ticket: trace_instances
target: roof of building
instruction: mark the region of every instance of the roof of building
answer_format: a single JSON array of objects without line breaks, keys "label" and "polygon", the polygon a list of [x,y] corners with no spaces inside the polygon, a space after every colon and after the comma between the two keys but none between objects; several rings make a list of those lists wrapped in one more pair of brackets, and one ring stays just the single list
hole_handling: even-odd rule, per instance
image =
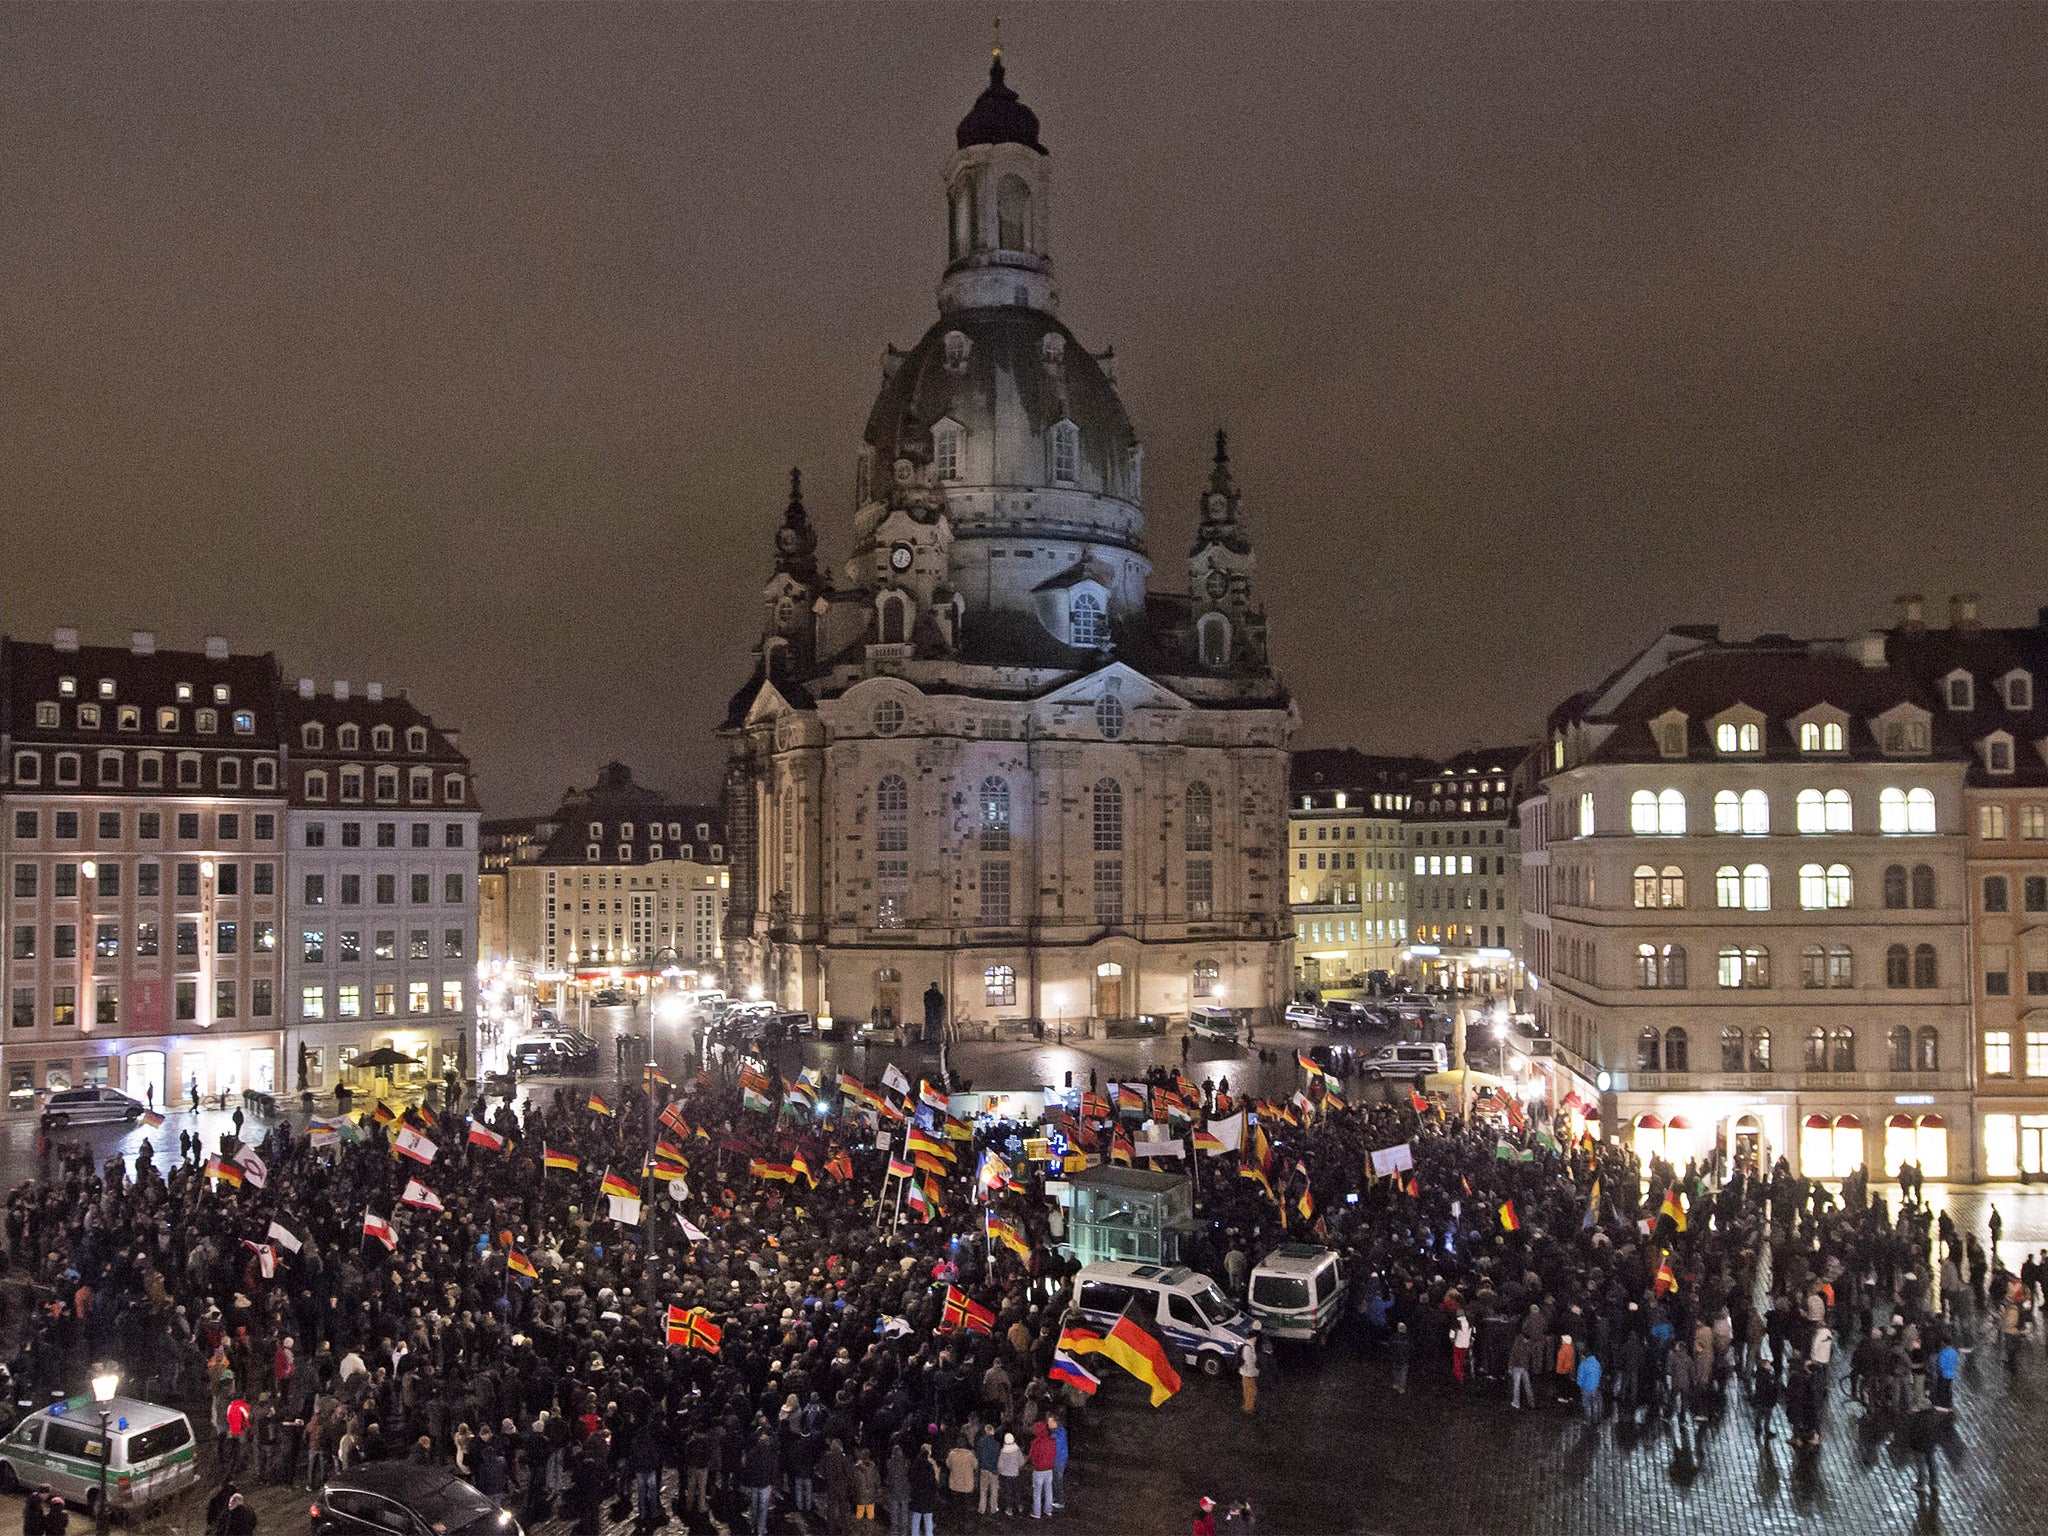
[{"label": "roof of building", "polygon": [[1015,91],[1006,84],[1003,64],[999,49],[991,61],[988,85],[956,127],[956,146],[963,149],[971,146],[1013,143],[1029,147],[1042,155],[1048,152],[1039,140],[1039,122],[1035,113],[1023,104]]},{"label": "roof of building", "polygon": [[1417,775],[1428,772],[1434,765],[1430,759],[1414,756],[1371,755],[1350,747],[1298,749],[1291,756],[1289,790],[1295,797],[1318,792],[1392,790],[1407,792]]},{"label": "roof of building", "polygon": [[[717,845],[722,862],[725,839],[723,813],[720,807],[677,802],[635,781],[628,766],[613,760],[602,767],[592,787],[568,791],[558,812],[546,821],[556,823],[536,863],[566,865],[653,863],[652,849],[660,848],[663,861],[679,858],[681,848],[688,847],[695,862],[712,862],[708,849]],[[594,843],[601,852],[593,861],[588,851]]]},{"label": "roof of building", "polygon": [[[4,716],[9,737],[18,743],[89,740],[109,745],[230,747],[274,751],[279,739],[278,667],[273,654],[227,654],[223,646],[211,651],[192,651],[92,645],[66,646],[8,638],[0,642],[0,689],[4,689]],[[144,714],[139,731],[118,732],[112,712],[122,705],[140,705]],[[109,714],[98,729],[77,725],[76,704],[96,705]],[[53,729],[36,726],[37,704],[60,703],[59,725]],[[208,734],[196,730],[200,709],[220,711],[219,729]],[[254,715],[250,734],[234,734],[230,714],[243,709]],[[178,729],[159,731],[158,708],[178,707]],[[60,680],[73,678],[74,694],[65,697]],[[112,694],[102,694],[101,680],[113,682]],[[225,686],[227,699],[216,700],[215,689]],[[179,698],[180,684],[191,696]]]},{"label": "roof of building", "polygon": [[[386,692],[376,698],[349,688],[346,698],[316,691],[310,698],[300,691],[286,691],[282,703],[294,758],[364,758],[387,755],[391,760],[467,765],[467,758],[457,744],[454,733],[440,727],[401,692]],[[380,725],[393,729],[395,746],[388,754],[374,753],[372,732]],[[338,729],[354,724],[361,732],[359,748],[343,749],[338,744]],[[300,727],[309,723],[321,723],[326,730],[320,747],[307,747]],[[406,732],[417,726],[427,731],[424,752],[406,748]]]}]

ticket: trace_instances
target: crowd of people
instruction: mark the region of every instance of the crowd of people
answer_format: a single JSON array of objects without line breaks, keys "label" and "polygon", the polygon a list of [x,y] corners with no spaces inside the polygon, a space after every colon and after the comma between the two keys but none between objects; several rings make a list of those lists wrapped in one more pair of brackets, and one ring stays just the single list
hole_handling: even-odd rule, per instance
[{"label": "crowd of people", "polygon": [[[709,1511],[763,1533],[779,1506],[835,1532],[883,1519],[894,1536],[926,1536],[942,1513],[1059,1515],[1071,1502],[1070,1435],[1087,1435],[1089,1399],[1050,1377],[1073,1260],[1061,1257],[1041,1179],[1015,1125],[965,1127],[927,1108],[922,1122],[946,1152],[898,1175],[922,1096],[877,1089],[856,1105],[811,1073],[798,1090],[768,1063],[746,1072],[487,1103],[363,1109],[342,1135],[273,1125],[239,1163],[234,1139],[212,1154],[189,1135],[170,1169],[70,1156],[7,1200],[9,1261],[36,1297],[13,1369],[25,1396],[75,1390],[93,1360],[116,1359],[136,1394],[194,1407],[216,1439],[221,1513],[244,1484],[319,1486],[334,1470],[395,1458],[452,1467],[530,1522],[559,1512],[589,1533],[606,1507],[649,1528]],[[1938,1418],[1952,1407],[1957,1355],[1985,1328],[2016,1341],[2040,1295],[2040,1265],[2015,1273],[1916,1201],[1894,1213],[1853,1179],[1839,1197],[1778,1167],[1717,1182],[1559,1132],[1455,1117],[1404,1092],[1347,1104],[1304,1063],[1305,1091],[1287,1105],[1246,1099],[1159,1068],[1144,1089],[1142,1145],[1174,1133],[1203,1168],[1190,1260],[1242,1296],[1251,1266],[1278,1242],[1310,1238],[1342,1251],[1356,1283],[1351,1331],[1385,1358],[1391,1391],[1423,1375],[1458,1391],[1503,1390],[1514,1409],[1568,1403],[1594,1426],[1611,1417],[1684,1427],[1746,1401],[1758,1438],[1774,1435],[1781,1408],[1796,1447],[1819,1443],[1840,1352],[1867,1404]],[[1127,1105],[1090,1095],[1057,1125],[1074,1155],[1129,1159]],[[1239,1115],[1234,1147],[1197,1146],[1195,1130]],[[1405,1144],[1409,1165],[1376,1176],[1371,1154]],[[1017,1227],[1017,1247],[987,1239],[989,1210]],[[636,1188],[636,1206],[606,1196],[608,1174]],[[1250,1531],[1250,1504],[1237,1501],[1224,1527]],[[678,1315],[712,1324],[672,1337]]]}]

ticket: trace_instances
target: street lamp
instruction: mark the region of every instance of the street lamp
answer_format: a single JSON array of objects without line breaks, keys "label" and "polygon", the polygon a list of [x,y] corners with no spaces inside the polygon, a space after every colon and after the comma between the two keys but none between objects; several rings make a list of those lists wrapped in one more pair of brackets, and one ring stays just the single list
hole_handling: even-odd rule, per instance
[{"label": "street lamp", "polygon": [[120,1384],[119,1372],[113,1366],[102,1366],[91,1379],[91,1389],[98,1416],[100,1431],[98,1492],[95,1514],[96,1536],[107,1536],[108,1523],[107,1485],[110,1456],[110,1438],[109,1429],[113,1400]]}]

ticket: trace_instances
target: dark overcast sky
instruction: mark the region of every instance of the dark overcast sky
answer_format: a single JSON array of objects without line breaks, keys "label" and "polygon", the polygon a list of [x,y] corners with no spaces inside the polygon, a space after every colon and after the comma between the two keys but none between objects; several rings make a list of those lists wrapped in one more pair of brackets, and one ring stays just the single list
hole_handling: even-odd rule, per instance
[{"label": "dark overcast sky", "polygon": [[[1300,698],[1304,742],[1437,751],[1518,736],[1670,621],[1836,634],[1880,623],[1896,590],[1980,590],[1989,621],[2020,622],[2048,599],[2046,8],[1003,6],[1007,64],[1054,154],[1053,239],[1069,321],[1091,347],[1115,344],[1125,399],[1146,443],[1149,542],[1165,581],[1178,581],[1212,428],[1230,426],[1280,666]],[[802,465],[829,544],[843,549],[856,448],[887,340],[909,345],[931,320],[943,239],[938,171],[987,67],[984,7],[236,6],[0,8],[0,626],[31,637],[68,622],[103,640],[151,626],[171,645],[217,630],[306,674],[397,682],[466,735],[492,812],[539,809],[610,754],[678,791],[715,782],[714,724],[745,671],[788,465]]]}]

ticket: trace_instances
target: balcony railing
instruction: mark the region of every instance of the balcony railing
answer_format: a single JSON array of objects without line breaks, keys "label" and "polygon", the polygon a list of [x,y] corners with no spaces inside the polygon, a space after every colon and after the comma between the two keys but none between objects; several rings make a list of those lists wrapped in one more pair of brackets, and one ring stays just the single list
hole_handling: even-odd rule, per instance
[{"label": "balcony railing", "polygon": [[1962,1073],[1924,1072],[1814,1072],[1792,1067],[1783,1071],[1730,1073],[1721,1071],[1631,1072],[1621,1075],[1617,1086],[1633,1092],[1724,1092],[1861,1091],[1891,1093],[1964,1090],[1967,1086]]}]

